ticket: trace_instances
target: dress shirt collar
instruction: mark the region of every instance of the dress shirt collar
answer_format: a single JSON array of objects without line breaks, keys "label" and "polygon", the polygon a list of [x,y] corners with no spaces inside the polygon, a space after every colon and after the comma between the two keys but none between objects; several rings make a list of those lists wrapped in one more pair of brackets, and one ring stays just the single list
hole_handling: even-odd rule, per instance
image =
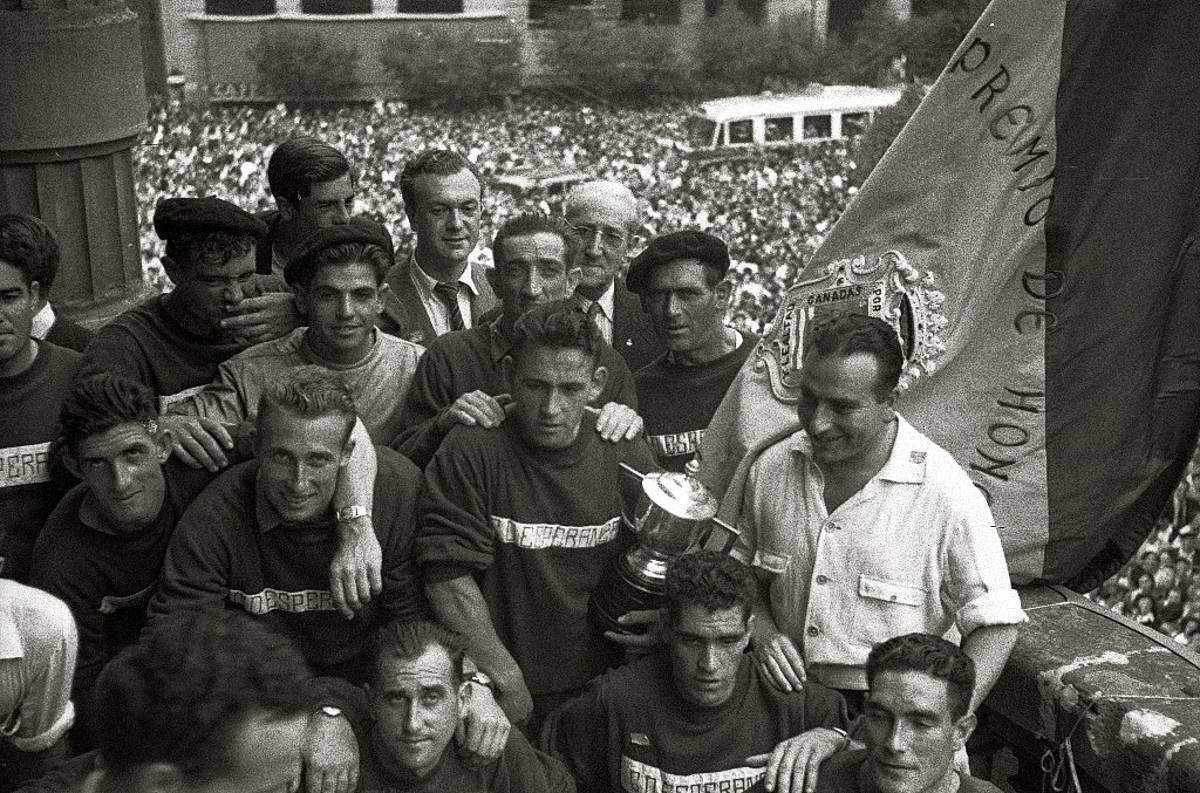
[{"label": "dress shirt collar", "polygon": [[609,283],[609,286],[605,291],[597,300],[593,301],[581,295],[577,291],[576,296],[586,312],[590,307],[593,302],[598,303],[606,319],[612,324],[614,320],[615,290],[615,281]]},{"label": "dress shirt collar", "polygon": [[38,340],[44,340],[48,334],[56,319],[56,315],[50,303],[48,302],[32,317],[32,324],[31,333],[32,337]]},{"label": "dress shirt collar", "polygon": [[[927,440],[901,416],[896,413],[897,431],[889,457],[881,469],[872,479],[878,479],[900,483],[921,484],[925,478],[925,468],[928,446]],[[791,450],[812,460],[812,443],[805,430],[799,430],[792,438]]]},{"label": "dress shirt collar", "polygon": [[[425,271],[418,262],[414,251],[410,261],[411,265],[410,269],[414,283],[428,295],[432,295],[434,286],[439,282]],[[465,285],[473,296],[478,297],[479,291],[473,279],[473,270],[469,260],[457,280],[459,284]]]}]

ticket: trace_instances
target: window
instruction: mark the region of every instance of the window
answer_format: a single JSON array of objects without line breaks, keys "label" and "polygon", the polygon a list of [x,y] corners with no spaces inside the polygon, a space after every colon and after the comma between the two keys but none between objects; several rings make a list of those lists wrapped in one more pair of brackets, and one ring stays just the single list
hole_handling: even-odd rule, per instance
[{"label": "window", "polygon": [[371,0],[301,0],[301,11],[306,14],[369,14],[372,10]]},{"label": "window", "polygon": [[843,137],[850,137],[860,135],[864,132],[869,122],[869,113],[865,112],[854,112],[842,114],[842,133]]},{"label": "window", "polygon": [[205,13],[212,15],[270,15],[276,13],[275,0],[205,0]]},{"label": "window", "polygon": [[528,18],[533,21],[542,22],[554,21],[563,22],[563,26],[571,26],[566,24],[564,18],[568,18],[582,6],[591,6],[591,0],[529,0],[529,7]]},{"label": "window", "polygon": [[745,120],[733,121],[728,124],[728,143],[731,145],[753,143],[753,122],[750,118]]},{"label": "window", "polygon": [[789,116],[768,118],[765,121],[764,138],[765,142],[781,142],[793,140],[793,118]]},{"label": "window", "polygon": [[397,0],[397,13],[422,13],[455,14],[463,12],[463,0]]},{"label": "window", "polygon": [[803,123],[803,139],[823,139],[830,138],[832,133],[831,118],[830,114],[824,114],[820,115],[805,116]]}]

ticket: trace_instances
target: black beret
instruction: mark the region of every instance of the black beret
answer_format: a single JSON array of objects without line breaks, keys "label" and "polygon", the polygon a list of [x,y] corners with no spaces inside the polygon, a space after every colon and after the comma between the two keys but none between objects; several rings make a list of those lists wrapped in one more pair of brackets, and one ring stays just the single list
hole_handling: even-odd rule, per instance
[{"label": "black beret", "polygon": [[316,257],[324,250],[344,244],[370,244],[378,246],[387,252],[389,258],[394,258],[394,249],[390,234],[382,224],[364,217],[357,217],[342,225],[334,225],[316,230],[301,240],[284,268],[284,279],[290,286],[304,279],[306,272],[315,266]]},{"label": "black beret", "polygon": [[251,235],[257,238],[263,237],[269,232],[265,223],[232,203],[213,197],[199,198],[170,198],[160,201],[156,207],[153,221],[156,234],[163,240],[169,240],[185,234],[200,234],[221,231]]},{"label": "black beret", "polygon": [[678,260],[693,259],[717,269],[720,278],[724,277],[731,265],[727,247],[721,239],[701,231],[684,230],[655,237],[643,251],[632,261],[626,279],[626,284],[630,292],[640,293],[645,287],[651,271],[656,266]]}]

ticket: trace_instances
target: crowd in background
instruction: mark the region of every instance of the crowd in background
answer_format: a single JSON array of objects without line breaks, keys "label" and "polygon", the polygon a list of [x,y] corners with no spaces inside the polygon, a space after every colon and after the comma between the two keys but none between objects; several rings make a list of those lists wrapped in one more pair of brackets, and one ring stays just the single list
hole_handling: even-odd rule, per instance
[{"label": "crowd in background", "polygon": [[1086,597],[1117,612],[1146,627],[1155,629],[1196,651],[1200,651],[1200,554],[1197,550],[1200,532],[1200,454],[1188,464],[1183,478],[1176,489],[1171,506],[1158,522],[1156,530],[1145,540],[1135,556],[1115,575]]},{"label": "crowd in background", "polygon": [[274,145],[294,134],[314,135],[342,150],[357,168],[357,212],[377,219],[391,230],[399,255],[407,255],[412,237],[403,209],[398,180],[405,158],[425,148],[443,147],[463,151],[480,169],[487,181],[478,258],[491,259],[487,246],[499,225],[514,213],[532,210],[557,213],[563,191],[534,190],[523,195],[499,188],[499,177],[531,171],[573,173],[625,182],[644,203],[643,239],[683,228],[699,228],[725,239],[738,266],[729,319],[734,326],[760,334],[774,315],[780,296],[818,246],[855,191],[850,177],[855,166],[844,143],[833,142],[796,149],[757,150],[727,161],[706,159],[687,147],[687,105],[667,102],[652,108],[586,107],[531,94],[504,108],[460,113],[416,111],[394,102],[319,110],[233,106],[192,107],[178,102],[153,106],[147,131],[135,154],[143,262],[151,284],[166,285],[159,259],[163,250],[150,222],[156,202],[163,196],[219,196],[252,211],[274,208],[266,183],[266,164]]}]

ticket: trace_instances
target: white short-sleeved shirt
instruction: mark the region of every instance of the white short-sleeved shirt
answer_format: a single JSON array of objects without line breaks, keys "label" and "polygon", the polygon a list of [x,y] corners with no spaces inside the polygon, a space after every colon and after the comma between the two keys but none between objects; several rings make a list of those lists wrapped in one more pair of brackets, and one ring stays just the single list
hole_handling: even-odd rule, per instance
[{"label": "white short-sleeved shirt", "polygon": [[1010,580],[995,523],[987,502],[952,456],[898,417],[898,431],[886,465],[860,490],[829,515],[823,500],[823,476],[813,460],[808,436],[803,429],[764,450],[748,471],[738,521],[743,539],[736,553],[746,562],[774,574],[770,585],[771,611],[778,626],[802,648],[807,670],[819,683],[838,688],[865,690],[865,661],[874,644],[897,635],[920,631],[944,636],[955,625],[964,637],[980,626],[1018,624],[1027,620]]},{"label": "white short-sleeved shirt", "polygon": [[0,734],[22,752],[39,752],[51,748],[74,723],[74,710],[70,697],[78,646],[76,626],[70,610],[62,601],[43,591],[6,579],[0,579]]}]

